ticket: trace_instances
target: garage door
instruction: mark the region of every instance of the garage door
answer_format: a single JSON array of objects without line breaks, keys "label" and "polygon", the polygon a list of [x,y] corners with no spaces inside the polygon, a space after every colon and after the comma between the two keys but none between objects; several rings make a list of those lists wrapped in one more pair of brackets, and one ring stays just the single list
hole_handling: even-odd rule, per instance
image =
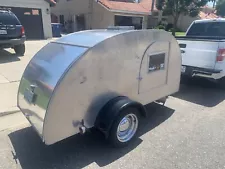
[{"label": "garage door", "polygon": [[42,13],[41,9],[33,8],[26,8],[10,7],[6,7],[9,9],[14,13],[15,13],[18,18],[24,27],[25,28],[25,32],[27,37],[27,39],[43,39],[44,37],[43,28]]},{"label": "garage door", "polygon": [[142,22],[143,18],[141,17],[135,17],[125,16],[115,15],[115,26],[134,26],[135,29],[142,29]]}]

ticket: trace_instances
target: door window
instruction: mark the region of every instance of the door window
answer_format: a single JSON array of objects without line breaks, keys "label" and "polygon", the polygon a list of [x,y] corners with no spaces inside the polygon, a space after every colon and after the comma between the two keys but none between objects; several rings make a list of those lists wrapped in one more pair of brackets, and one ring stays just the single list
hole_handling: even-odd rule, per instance
[{"label": "door window", "polygon": [[163,70],[165,67],[165,55],[167,54],[163,53],[159,53],[159,54],[150,55],[149,58],[149,66],[148,70],[149,72],[153,72],[159,70]]}]

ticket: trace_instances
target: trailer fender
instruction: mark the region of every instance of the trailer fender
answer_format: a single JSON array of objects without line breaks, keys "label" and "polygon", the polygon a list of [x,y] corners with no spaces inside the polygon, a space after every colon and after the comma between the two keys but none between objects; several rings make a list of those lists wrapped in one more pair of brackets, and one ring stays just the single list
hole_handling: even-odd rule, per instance
[{"label": "trailer fender", "polygon": [[145,117],[146,116],[146,112],[145,108],[142,104],[132,100],[127,97],[123,96],[119,96],[115,98],[106,103],[100,111],[96,119],[95,123],[95,127],[101,131],[106,137],[107,139],[108,135],[108,134],[114,121],[118,116],[121,111],[129,107],[136,107],[139,111],[141,115]]}]

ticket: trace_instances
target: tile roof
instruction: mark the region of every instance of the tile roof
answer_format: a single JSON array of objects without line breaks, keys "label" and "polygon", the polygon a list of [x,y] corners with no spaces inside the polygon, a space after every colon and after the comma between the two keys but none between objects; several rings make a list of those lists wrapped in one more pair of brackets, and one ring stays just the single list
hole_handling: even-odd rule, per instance
[{"label": "tile roof", "polygon": [[202,19],[215,19],[220,17],[214,13],[206,13],[201,11],[199,14],[199,17]]},{"label": "tile roof", "polygon": [[47,1],[49,3],[51,3],[49,4],[54,6],[56,4],[55,0],[44,0]]},{"label": "tile roof", "polygon": [[99,0],[98,2],[110,10],[115,10],[127,12],[139,13],[143,13],[150,14],[151,9],[152,5],[152,0],[141,0],[141,2],[139,3],[120,2],[116,1],[104,0]]}]

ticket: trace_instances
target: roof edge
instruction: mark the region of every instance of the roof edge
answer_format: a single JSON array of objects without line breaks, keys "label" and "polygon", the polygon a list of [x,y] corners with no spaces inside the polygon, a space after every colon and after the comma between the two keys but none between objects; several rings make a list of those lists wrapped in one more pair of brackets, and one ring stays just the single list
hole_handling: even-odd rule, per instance
[{"label": "roof edge", "polygon": [[55,0],[44,0],[49,3],[51,7],[55,6],[56,4]]},{"label": "roof edge", "polygon": [[149,12],[137,12],[133,11],[119,10],[113,9],[109,9],[109,11],[116,13],[123,13],[128,14],[141,15],[150,15],[153,13],[151,12],[147,13]]},{"label": "roof edge", "polygon": [[152,11],[148,12],[139,12],[135,11],[121,10],[113,9],[109,8],[101,2],[98,0],[97,3],[99,4],[109,11],[113,12],[114,13],[123,13],[127,14],[142,15],[152,15]]}]

